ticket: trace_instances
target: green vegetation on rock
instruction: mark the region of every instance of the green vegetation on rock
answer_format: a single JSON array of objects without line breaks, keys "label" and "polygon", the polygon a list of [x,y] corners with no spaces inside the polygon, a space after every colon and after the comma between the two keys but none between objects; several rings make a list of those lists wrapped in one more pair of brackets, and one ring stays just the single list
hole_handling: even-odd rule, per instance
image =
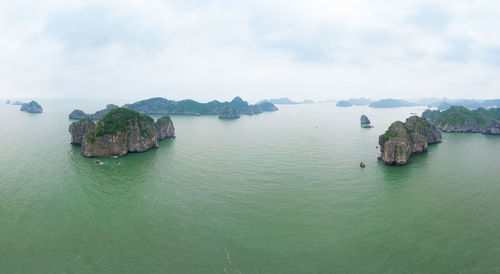
[{"label": "green vegetation on rock", "polygon": [[[107,135],[116,135],[120,132],[126,131],[129,127],[135,123],[141,122],[149,122],[154,123],[154,120],[150,117],[146,115],[142,115],[135,111],[123,108],[119,108],[109,111],[98,123],[96,129],[96,137]],[[141,130],[141,135],[146,135],[146,132]]]},{"label": "green vegetation on rock", "polygon": [[379,143],[382,154],[379,158],[382,161],[387,164],[393,165],[401,165],[406,164],[408,159],[412,154],[426,152],[429,144],[440,143],[441,141],[441,131],[424,119],[416,116],[412,116],[404,123],[400,121],[393,122],[386,132],[379,136]]},{"label": "green vegetation on rock", "polygon": [[434,123],[437,127],[446,132],[470,132],[496,135],[500,134],[500,108],[494,108],[490,109],[480,108],[476,110],[471,110],[462,106],[451,106],[447,111],[431,110],[426,110],[421,116],[430,122]]},{"label": "green vegetation on rock", "polygon": [[175,129],[172,121],[169,116],[160,117],[156,123],[154,119],[148,116],[129,109],[121,108],[110,110],[99,122],[95,123],[91,120],[81,120],[70,125],[69,130],[71,137],[71,143],[77,146],[81,146],[83,154],[87,157],[100,157],[121,156],[131,152],[142,152],[152,148],[158,147],[158,141],[163,139],[175,137]]}]

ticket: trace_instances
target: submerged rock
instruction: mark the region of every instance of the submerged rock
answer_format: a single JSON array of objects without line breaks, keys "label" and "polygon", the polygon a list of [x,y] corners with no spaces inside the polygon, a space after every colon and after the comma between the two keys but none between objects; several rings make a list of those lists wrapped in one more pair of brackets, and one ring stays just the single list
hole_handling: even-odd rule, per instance
[{"label": "submerged rock", "polygon": [[169,117],[161,117],[156,124],[150,116],[142,115],[135,111],[123,108],[119,108],[109,111],[97,124],[90,120],[78,121],[70,125],[69,130],[71,134],[71,143],[82,147],[82,153],[87,157],[102,157],[123,156],[130,152],[143,152],[158,147],[158,140],[166,138],[171,138],[175,136],[175,130],[172,122]]},{"label": "submerged rock", "polygon": [[366,128],[371,128],[372,126],[370,121],[366,115],[362,115],[360,119],[361,127]]},{"label": "submerged rock", "polygon": [[225,106],[221,108],[219,112],[219,119],[236,119],[240,118],[240,114],[237,110],[230,106]]},{"label": "submerged rock", "polygon": [[43,112],[43,108],[35,101],[31,101],[30,103],[26,103],[21,105],[21,109],[19,110],[24,111],[30,113],[41,113]]},{"label": "submerged rock", "polygon": [[412,116],[406,120],[406,123],[399,121],[394,122],[384,134],[380,135],[379,140],[380,150],[382,154],[378,159],[389,165],[402,165],[406,164],[410,156],[417,153],[428,152],[428,144],[439,143],[442,141],[441,136],[441,131],[433,125],[424,119],[416,116]]}]

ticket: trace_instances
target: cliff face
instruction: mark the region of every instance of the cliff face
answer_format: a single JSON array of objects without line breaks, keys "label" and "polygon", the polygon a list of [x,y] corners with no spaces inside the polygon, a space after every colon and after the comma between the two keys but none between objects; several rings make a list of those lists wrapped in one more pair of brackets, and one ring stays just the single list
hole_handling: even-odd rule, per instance
[{"label": "cliff face", "polygon": [[406,123],[398,121],[394,122],[385,133],[379,136],[379,143],[382,155],[378,158],[383,162],[390,165],[402,165],[406,164],[410,156],[417,153],[427,152],[428,148],[428,144],[437,143],[441,142],[441,131],[424,119],[414,116],[406,119]]},{"label": "cliff face", "polygon": [[42,113],[43,111],[42,107],[35,101],[31,101],[30,103],[26,103],[21,105],[21,109],[19,110],[24,111],[30,113]]},{"label": "cliff face", "polygon": [[481,132],[484,134],[496,135],[500,135],[500,121],[496,120],[491,120],[486,124],[485,129]]},{"label": "cliff face", "polygon": [[168,138],[172,138],[175,137],[175,129],[172,121],[170,117],[168,116],[163,116],[156,121],[156,125],[158,134],[158,139],[161,140]]},{"label": "cliff face", "polygon": [[82,146],[84,138],[85,138],[92,132],[93,132],[95,136],[95,124],[93,121],[87,120],[83,120],[81,121],[75,122],[70,125],[69,130],[69,131],[71,135],[71,144],[78,146]]},{"label": "cliff face", "polygon": [[230,106],[226,106],[222,108],[221,109],[219,112],[219,119],[236,119],[240,118],[240,115],[238,111],[232,107]]},{"label": "cliff face", "polygon": [[72,137],[72,144],[81,145],[84,156],[89,157],[101,157],[122,156],[130,152],[143,152],[158,147],[158,140],[166,138],[174,137],[175,131],[173,124],[169,117],[161,117],[157,123],[150,117],[128,109],[119,108],[111,111],[104,116],[97,124],[89,120],[76,122],[71,125],[69,129]]},{"label": "cliff face", "polygon": [[461,133],[478,133],[496,135],[500,135],[500,108],[496,108],[488,109],[480,108],[476,110],[470,110],[461,106],[451,106],[447,111],[432,110],[426,110],[421,116],[435,125],[444,132]]}]

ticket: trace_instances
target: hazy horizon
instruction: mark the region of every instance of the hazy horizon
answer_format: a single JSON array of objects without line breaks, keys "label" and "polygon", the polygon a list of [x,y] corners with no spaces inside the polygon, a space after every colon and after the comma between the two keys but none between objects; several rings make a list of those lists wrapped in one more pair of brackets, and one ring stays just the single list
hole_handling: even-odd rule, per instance
[{"label": "hazy horizon", "polygon": [[[443,100],[453,101],[460,100],[475,100],[480,101],[492,99],[500,99],[500,96],[493,98],[476,98],[472,97],[468,98],[459,98],[437,97],[407,98],[372,98],[363,96],[359,97],[321,99],[315,100],[308,98],[292,98],[288,97],[272,98],[249,99],[238,95],[226,98],[214,98],[206,100],[199,100],[191,98],[173,98],[159,95],[161,96],[143,97],[113,97],[115,98],[109,97],[2,97],[0,103],[4,103],[8,100],[12,102],[18,101],[23,102],[33,100],[99,100],[103,101],[105,100],[110,104],[116,104],[121,105],[120,102],[133,103],[139,101],[158,97],[176,101],[187,100],[194,100],[198,102],[205,103],[215,100],[221,102],[230,101],[236,97],[239,97],[248,102],[254,104],[262,100],[279,99],[289,99],[295,102],[300,103],[305,100],[312,100],[316,103],[335,103],[342,100],[358,99],[363,98],[371,100],[373,102],[388,99],[398,99],[413,102],[428,100],[434,100],[438,101]],[[428,104],[421,104],[424,106]]]},{"label": "hazy horizon", "polygon": [[434,97],[486,99],[499,98],[500,38],[495,34],[499,22],[500,3],[495,1],[406,1],[402,2],[382,1],[281,1],[157,1],[117,0],[74,2],[51,0],[42,2],[32,0],[0,1],[0,44],[3,50],[0,55],[3,68],[0,72],[0,98],[126,98],[132,100],[160,97],[178,100],[188,98],[199,101],[229,100],[236,96],[252,102],[262,99],[287,97],[294,100],[337,100],[361,97],[376,99],[391,98],[405,99]]}]

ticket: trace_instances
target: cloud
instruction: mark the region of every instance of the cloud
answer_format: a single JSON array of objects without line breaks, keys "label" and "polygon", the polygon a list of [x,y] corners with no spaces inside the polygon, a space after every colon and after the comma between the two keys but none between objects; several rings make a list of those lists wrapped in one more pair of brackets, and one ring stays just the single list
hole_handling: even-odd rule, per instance
[{"label": "cloud", "polygon": [[355,96],[386,97],[444,96],[451,97],[497,97],[500,81],[497,76],[500,62],[500,37],[493,35],[499,23],[500,4],[493,0],[477,1],[459,0],[421,3],[423,1],[313,0],[195,1],[132,0],[78,1],[48,0],[44,1],[24,0],[14,1],[0,0],[0,97],[110,97],[141,98],[160,95],[171,99],[226,100],[238,95],[254,101],[263,98],[288,96],[296,99],[311,98],[316,99],[343,98]]},{"label": "cloud", "polygon": [[435,4],[431,4],[427,3],[422,5],[417,8],[415,12],[408,17],[408,21],[412,24],[427,31],[434,32],[440,32],[444,31],[449,24],[452,19],[452,17],[447,9],[441,6]]}]

